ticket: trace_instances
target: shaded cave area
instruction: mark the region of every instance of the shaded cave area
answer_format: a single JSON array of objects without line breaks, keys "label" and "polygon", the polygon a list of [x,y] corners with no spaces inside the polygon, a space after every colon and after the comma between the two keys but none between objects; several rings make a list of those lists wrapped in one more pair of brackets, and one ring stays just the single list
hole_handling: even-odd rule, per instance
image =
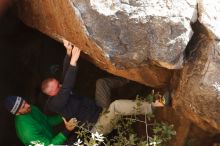
[{"label": "shaded cave area", "polygon": [[[0,18],[0,60],[1,66],[0,81],[0,99],[1,103],[0,110],[0,127],[1,131],[0,138],[0,143],[9,146],[21,146],[23,145],[17,137],[16,134],[13,120],[14,116],[8,113],[3,106],[3,99],[9,95],[16,95],[24,97],[28,102],[37,106],[43,111],[46,98],[40,91],[40,87],[41,81],[47,77],[56,77],[59,81],[61,76],[63,59],[65,55],[65,49],[62,44],[52,39],[36,30],[30,28],[24,25],[19,19],[14,16],[12,11],[10,9],[4,16]],[[79,70],[75,87],[78,92],[83,96],[94,97],[95,87],[96,80],[100,78],[114,76],[98,68],[88,61],[87,62],[86,56],[82,53],[78,63],[79,65]],[[178,143],[179,137],[185,140],[185,145],[188,146],[191,142],[196,146],[208,146],[219,140],[219,135],[211,135],[203,131],[194,125],[192,123],[189,129],[183,129],[183,133],[185,132],[187,136],[179,136],[171,141],[172,145]],[[113,91],[112,94],[113,100],[119,98],[134,99],[137,94],[142,95],[147,95],[153,89],[132,81],[125,86]],[[177,125],[178,125],[181,119],[177,117],[181,115],[176,114],[172,108],[160,109],[156,112],[156,116],[160,120]],[[138,133],[140,134],[144,134],[143,125],[135,125],[136,129],[140,129]]]}]

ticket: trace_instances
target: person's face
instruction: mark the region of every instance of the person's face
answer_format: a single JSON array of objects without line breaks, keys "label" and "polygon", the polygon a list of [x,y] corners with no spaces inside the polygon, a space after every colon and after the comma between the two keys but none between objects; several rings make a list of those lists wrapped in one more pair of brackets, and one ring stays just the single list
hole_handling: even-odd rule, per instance
[{"label": "person's face", "polygon": [[21,106],[16,114],[17,115],[27,114],[27,113],[31,112],[31,108],[29,104],[24,100],[23,101],[23,102]]},{"label": "person's face", "polygon": [[50,96],[54,96],[57,95],[60,90],[60,86],[61,86],[57,80],[55,79],[52,80],[47,83],[47,86],[45,90],[45,93]]}]

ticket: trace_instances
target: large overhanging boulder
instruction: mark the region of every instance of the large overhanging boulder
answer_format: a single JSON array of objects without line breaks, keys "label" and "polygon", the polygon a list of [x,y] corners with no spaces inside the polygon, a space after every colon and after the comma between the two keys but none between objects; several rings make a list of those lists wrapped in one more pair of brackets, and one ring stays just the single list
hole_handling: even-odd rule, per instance
[{"label": "large overhanging boulder", "polygon": [[183,53],[188,42],[192,35],[192,30],[190,26],[190,22],[194,22],[197,18],[195,14],[197,13],[195,6],[197,5],[195,0],[188,2],[185,0],[176,1],[152,0],[92,0],[72,0],[73,4],[79,11],[82,17],[84,23],[90,35],[94,40],[102,49],[104,53],[108,55],[112,63],[117,63],[119,68],[122,67],[135,67],[141,64],[148,64],[149,60],[165,68],[172,69],[177,69],[182,67],[183,59]]},{"label": "large overhanging boulder", "polygon": [[175,69],[182,68],[184,50],[193,33],[189,24],[197,19],[196,0],[191,1],[183,0],[173,2],[161,0],[154,1],[150,0],[101,0],[20,0],[18,4],[18,14],[25,24],[35,28],[55,39],[59,41],[64,38],[70,41],[78,46],[87,54],[91,61],[99,67],[111,73],[131,79],[152,87],[158,87],[165,86],[169,81],[171,72],[166,69]]}]

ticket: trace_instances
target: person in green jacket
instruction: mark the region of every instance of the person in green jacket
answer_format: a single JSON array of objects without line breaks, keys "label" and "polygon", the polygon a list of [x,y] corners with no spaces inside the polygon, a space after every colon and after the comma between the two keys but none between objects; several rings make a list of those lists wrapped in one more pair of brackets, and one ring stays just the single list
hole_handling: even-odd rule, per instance
[{"label": "person in green jacket", "polygon": [[25,146],[29,146],[37,144],[42,144],[45,146],[52,145],[58,145],[62,144],[66,141],[68,136],[70,133],[75,127],[77,123],[74,119],[69,119],[71,120],[67,121],[63,118],[66,129],[63,131],[55,135],[52,129],[52,127],[57,125],[61,123],[63,119],[59,116],[50,116],[52,117],[47,116],[40,111],[36,106],[28,104],[22,97],[16,96],[8,96],[5,100],[5,106],[8,111],[15,115],[15,126],[17,135],[21,141],[22,141]]}]

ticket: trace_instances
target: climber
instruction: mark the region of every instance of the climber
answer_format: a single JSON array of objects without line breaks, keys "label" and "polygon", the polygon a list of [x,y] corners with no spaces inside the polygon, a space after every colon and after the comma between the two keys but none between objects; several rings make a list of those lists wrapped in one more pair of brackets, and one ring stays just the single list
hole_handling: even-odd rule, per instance
[{"label": "climber", "polygon": [[[107,134],[111,132],[112,128],[111,123],[112,119],[117,120],[116,115],[119,114],[126,115],[130,115],[135,114],[134,107],[136,107],[136,102],[131,100],[117,100],[111,103],[110,96],[111,94],[110,89],[112,88],[119,87],[129,82],[128,80],[115,77],[116,78],[109,78],[99,79],[96,84],[96,95],[95,100],[85,97],[78,95],[73,88],[75,83],[78,66],[77,65],[77,61],[80,55],[80,49],[69,42],[65,40],[63,40],[64,45],[66,49],[66,55],[64,61],[63,72],[64,78],[62,86],[55,78],[48,78],[43,81],[41,85],[41,89],[43,93],[49,96],[46,106],[49,110],[55,112],[68,119],[72,118],[76,118],[80,123],[92,123],[96,125],[90,129],[93,131],[99,130],[95,127],[103,127],[102,132],[103,134]],[[151,104],[147,102],[143,102],[140,108],[140,114],[146,114],[152,112],[152,107],[163,107],[165,103],[161,103],[158,99],[155,102]],[[100,116],[100,113],[104,110],[102,109],[106,109],[110,112],[107,112],[103,115]]]}]

